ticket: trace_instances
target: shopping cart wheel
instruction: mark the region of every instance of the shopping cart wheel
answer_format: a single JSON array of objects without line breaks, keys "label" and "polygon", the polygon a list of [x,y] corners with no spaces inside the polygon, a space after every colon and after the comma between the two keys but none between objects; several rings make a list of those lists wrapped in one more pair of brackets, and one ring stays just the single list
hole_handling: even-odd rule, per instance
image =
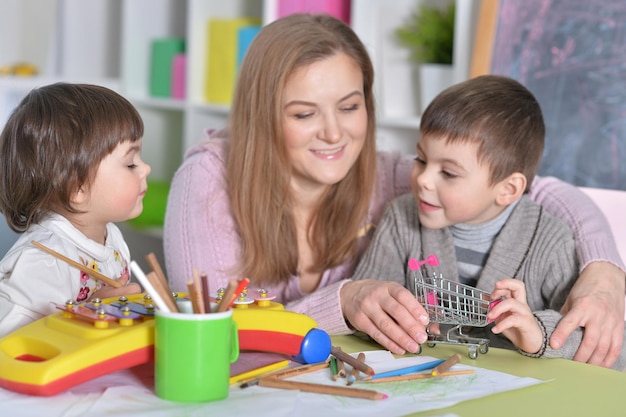
[{"label": "shopping cart wheel", "polygon": [[489,349],[488,344],[485,343],[480,346],[480,353],[485,354],[487,353]]},{"label": "shopping cart wheel", "polygon": [[436,345],[436,343],[434,342],[427,342],[427,346],[431,348],[434,348]]},{"label": "shopping cart wheel", "polygon": [[468,347],[468,355],[470,359],[476,359],[478,356],[477,347],[475,346],[472,346]]}]

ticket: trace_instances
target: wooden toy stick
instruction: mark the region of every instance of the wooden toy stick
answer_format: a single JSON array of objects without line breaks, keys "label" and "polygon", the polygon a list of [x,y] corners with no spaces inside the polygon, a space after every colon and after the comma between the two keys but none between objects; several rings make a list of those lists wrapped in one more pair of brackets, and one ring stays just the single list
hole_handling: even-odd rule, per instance
[{"label": "wooden toy stick", "polygon": [[122,287],[122,284],[117,281],[106,276],[94,270],[71,259],[57,252],[38,242],[33,240],[31,242],[33,245],[55,257],[82,271],[96,279],[101,281],[113,287],[118,288]]}]

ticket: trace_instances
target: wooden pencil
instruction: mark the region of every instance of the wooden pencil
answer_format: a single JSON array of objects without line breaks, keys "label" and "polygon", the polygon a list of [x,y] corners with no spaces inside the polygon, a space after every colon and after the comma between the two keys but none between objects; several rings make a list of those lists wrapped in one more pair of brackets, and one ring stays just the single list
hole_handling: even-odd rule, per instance
[{"label": "wooden pencil", "polygon": [[[180,311],[177,304],[174,299],[171,291],[168,285],[159,277],[157,273],[154,270],[145,275],[145,276],[152,286],[153,290],[157,292],[170,311],[174,312],[178,312]],[[154,294],[151,294],[153,297],[154,299]]]},{"label": "wooden pencil", "polygon": [[331,350],[331,354],[337,358],[357,369],[367,375],[374,375],[375,371],[364,362],[360,361],[352,356],[344,352],[340,349],[332,345]]},{"label": "wooden pencil", "polygon": [[447,372],[451,367],[459,362],[461,358],[459,354],[457,353],[456,353],[450,357],[443,363],[434,368],[432,372],[431,371],[432,376],[436,376],[441,374]]},{"label": "wooden pencil", "polygon": [[162,291],[162,296],[172,311],[179,312],[179,309],[172,291],[169,286],[167,278],[164,273],[160,265],[156,256],[152,251],[145,256],[146,261],[158,279],[158,283],[155,283],[155,287]]},{"label": "wooden pencil", "polygon": [[246,382],[253,381],[265,375],[270,373],[275,370],[287,367],[290,362],[286,359],[280,361],[263,366],[243,373],[237,375],[231,376],[229,380],[229,384],[240,383],[242,384]]},{"label": "wooden pencil", "polygon": [[[172,311],[163,299],[159,291],[154,287],[152,282],[158,280],[154,271],[150,272],[147,276],[134,260],[130,262],[130,267],[133,272],[135,276],[142,286],[146,292],[150,294],[154,302],[155,306],[161,310],[170,312]],[[148,278],[148,275],[154,275],[154,278]]]},{"label": "wooden pencil", "polygon": [[[263,375],[263,378],[271,378],[282,379],[316,371],[329,367],[329,361],[311,364],[306,364],[279,370]],[[240,388],[245,388],[251,386],[258,385],[261,378],[257,378],[246,381],[240,385]]]},{"label": "wooden pencil", "polygon": [[217,308],[217,312],[221,312],[225,311],[230,308],[236,299],[250,282],[248,278],[244,278],[240,281],[234,280],[230,280],[223,297],[219,303]]},{"label": "wooden pencil", "polygon": [[385,377],[376,379],[365,379],[361,382],[369,383],[388,382],[405,381],[423,379],[435,378],[452,376],[473,374],[476,371],[471,369],[469,370],[464,370],[444,372],[437,375],[432,375],[432,373],[410,374],[406,375]]},{"label": "wooden pencil", "polygon": [[331,378],[334,382],[335,381],[338,379],[338,374],[337,359],[333,356],[331,356],[330,359],[330,364]]},{"label": "wooden pencil", "polygon": [[[347,375],[345,365],[343,361],[343,360],[340,359],[335,357],[336,356],[331,356],[336,358],[337,365],[338,371],[338,377],[343,378],[345,378]],[[339,350],[341,350],[340,346],[336,348]]]},{"label": "wooden pencil", "polygon": [[274,378],[262,378],[258,381],[260,386],[283,389],[298,390],[305,392],[341,396],[360,398],[374,400],[386,399],[388,397],[386,394],[371,390],[345,387],[341,386],[335,386],[286,380]]},{"label": "wooden pencil", "polygon": [[167,283],[167,279],[160,265],[156,256],[153,252],[149,252],[145,257],[147,263],[151,270],[155,272],[162,284],[169,286]]},{"label": "wooden pencil", "polygon": [[[348,378],[347,385],[352,385],[358,378],[359,373],[359,369],[355,367],[354,366]],[[361,352],[356,359],[361,362],[364,362],[365,358],[365,354]]]},{"label": "wooden pencil", "polygon": [[294,376],[312,372],[329,367],[329,361],[328,361],[318,363],[308,364],[301,365],[281,370],[266,376],[281,379]]},{"label": "wooden pencil", "polygon": [[203,310],[200,304],[201,297],[198,293],[194,282],[190,280],[187,284],[189,294],[189,298],[191,302],[194,315],[195,314],[203,314]]},{"label": "wooden pencil", "polygon": [[208,306],[208,311],[204,302],[204,298],[203,289],[198,272],[195,267],[193,270],[193,280],[194,296],[196,300],[197,307],[200,314],[205,314],[206,312],[210,312],[210,303]]},{"label": "wooden pencil", "polygon": [[206,312],[210,312],[211,310],[210,287],[209,285],[208,276],[205,271],[200,274],[200,279],[202,290],[202,294]]},{"label": "wooden pencil", "polygon": [[117,288],[121,288],[122,284],[117,281],[106,276],[98,272],[67,257],[51,249],[37,241],[34,240],[30,242],[38,248],[63,261],[98,280],[99,280],[113,287]]}]

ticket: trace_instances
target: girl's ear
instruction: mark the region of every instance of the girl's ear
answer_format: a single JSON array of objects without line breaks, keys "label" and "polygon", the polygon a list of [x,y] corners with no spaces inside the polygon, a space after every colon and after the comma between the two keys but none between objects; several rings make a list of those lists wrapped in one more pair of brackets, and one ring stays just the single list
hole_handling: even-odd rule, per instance
[{"label": "girl's ear", "polygon": [[498,205],[507,206],[518,200],[523,194],[526,188],[527,181],[525,176],[522,173],[516,172],[510,175],[498,184],[498,192],[496,198],[496,202]]},{"label": "girl's ear", "polygon": [[80,187],[78,190],[73,193],[72,194],[70,200],[71,204],[75,207],[79,207],[84,204],[88,201],[88,193],[85,192],[83,187]]}]

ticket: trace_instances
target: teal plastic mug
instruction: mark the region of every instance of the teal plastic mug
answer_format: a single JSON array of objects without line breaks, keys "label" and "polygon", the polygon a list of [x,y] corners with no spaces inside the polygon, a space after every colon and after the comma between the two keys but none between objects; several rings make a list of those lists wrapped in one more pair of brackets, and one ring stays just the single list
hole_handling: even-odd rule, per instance
[{"label": "teal plastic mug", "polygon": [[155,392],[158,397],[171,401],[184,402],[207,402],[227,398],[229,389],[230,365],[239,358],[239,346],[237,324],[232,319],[232,310],[220,313],[196,314],[165,312],[157,310],[155,314]]}]

